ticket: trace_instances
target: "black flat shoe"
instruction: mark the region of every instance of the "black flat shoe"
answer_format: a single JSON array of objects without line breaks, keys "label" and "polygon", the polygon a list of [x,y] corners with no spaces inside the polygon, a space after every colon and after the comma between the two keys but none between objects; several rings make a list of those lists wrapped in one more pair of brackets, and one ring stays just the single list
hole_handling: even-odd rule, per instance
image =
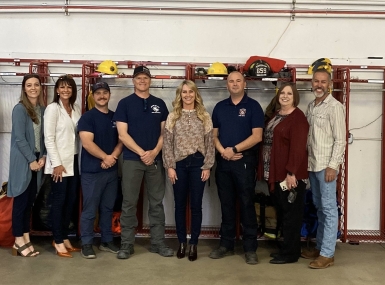
[{"label": "black flat shoe", "polygon": [[280,256],[281,255],[277,252],[273,253],[272,254],[271,252],[270,257],[275,258]]},{"label": "black flat shoe", "polygon": [[190,245],[190,247],[188,257],[189,261],[195,261],[197,258],[197,245]]},{"label": "black flat shoe", "polygon": [[291,258],[284,256],[279,255],[273,258],[273,259],[269,261],[272,264],[279,264],[294,263],[298,261],[298,257],[296,260],[295,258]]},{"label": "black flat shoe", "polygon": [[186,243],[180,243],[179,250],[178,248],[177,254],[177,258],[180,259],[185,257],[186,245]]}]

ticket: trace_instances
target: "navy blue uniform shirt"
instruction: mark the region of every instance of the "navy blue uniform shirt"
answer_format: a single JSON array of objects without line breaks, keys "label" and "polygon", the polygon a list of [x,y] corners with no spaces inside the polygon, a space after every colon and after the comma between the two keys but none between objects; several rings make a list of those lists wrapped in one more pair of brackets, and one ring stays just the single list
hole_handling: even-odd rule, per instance
[{"label": "navy blue uniform shirt", "polygon": [[[128,124],[128,133],[139,146],[145,151],[151,150],[155,148],[161,133],[161,122],[166,121],[169,112],[163,100],[152,95],[151,95],[146,99],[141,98],[134,93],[119,101],[114,117],[114,121],[120,121]],[[126,160],[134,160],[139,161],[141,157],[124,146],[123,153],[123,158]],[[156,158],[157,160],[161,159],[161,151]]]},{"label": "navy blue uniform shirt", "polygon": [[[264,113],[259,103],[245,94],[240,102],[236,105],[234,105],[230,97],[217,103],[213,110],[212,119],[214,128],[218,128],[218,137],[220,142],[224,148],[234,146],[248,138],[252,133],[253,128],[264,128]],[[251,149],[257,149],[256,145]]]},{"label": "navy blue uniform shirt", "polygon": [[[77,128],[78,132],[83,131],[90,132],[94,134],[94,143],[102,150],[109,155],[111,154],[118,143],[118,134],[115,122],[113,120],[114,112],[109,110],[108,114],[102,112],[95,108],[94,108],[81,115],[83,116],[79,119]],[[92,155],[83,147],[81,154],[81,172],[91,173],[102,172],[116,171],[118,166],[117,162],[114,166],[107,169],[100,168],[102,160]]]}]

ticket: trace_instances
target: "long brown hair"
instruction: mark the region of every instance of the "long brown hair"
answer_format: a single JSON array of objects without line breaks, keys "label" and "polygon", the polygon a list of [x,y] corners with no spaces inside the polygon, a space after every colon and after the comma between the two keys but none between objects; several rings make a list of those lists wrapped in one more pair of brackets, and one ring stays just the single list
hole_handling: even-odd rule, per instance
[{"label": "long brown hair", "polygon": [[[19,101],[26,109],[28,115],[35,124],[38,124],[40,119],[37,114],[34,107],[30,101],[25,91],[25,86],[28,79],[34,78],[38,79],[38,80],[41,87],[41,80],[38,74],[26,74],[23,78],[21,92],[20,101]],[[43,100],[42,87],[39,95],[37,103],[38,106],[43,106],[44,104]]]}]

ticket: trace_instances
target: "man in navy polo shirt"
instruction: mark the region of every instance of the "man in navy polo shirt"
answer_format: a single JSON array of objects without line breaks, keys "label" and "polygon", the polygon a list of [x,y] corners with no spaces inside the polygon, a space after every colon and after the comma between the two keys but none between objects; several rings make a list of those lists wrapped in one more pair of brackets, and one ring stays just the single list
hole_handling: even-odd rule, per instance
[{"label": "man in navy polo shirt", "polygon": [[227,87],[230,97],[216,104],[212,116],[214,131],[214,141],[217,152],[216,182],[222,210],[222,220],[220,233],[221,237],[220,246],[211,252],[209,257],[215,259],[234,254],[234,241],[236,234],[236,199],[239,198],[243,233],[243,246],[247,264],[258,264],[258,259],[256,254],[257,244],[257,223],[254,203],[255,187],[255,177],[257,162],[257,144],[261,142],[264,123],[264,113],[259,103],[245,94],[246,81],[241,73],[234,71],[227,77]]},{"label": "man in navy polo shirt", "polygon": [[83,208],[80,221],[80,228],[82,244],[81,255],[85,258],[90,259],[97,258],[92,247],[94,234],[94,222],[98,208],[99,210],[99,223],[101,231],[101,243],[99,250],[117,253],[119,249],[113,242],[113,235],[111,230],[113,209],[116,198],[118,187],[118,170],[116,162],[119,156],[122,151],[123,145],[119,140],[116,126],[112,119],[115,112],[108,110],[108,104],[110,97],[110,89],[107,83],[100,82],[93,85],[92,89],[95,107],[83,115],[79,120],[77,129],[83,146],[81,156],[81,179],[83,199]]},{"label": "man in navy polo shirt", "polygon": [[114,118],[117,123],[120,140],[124,143],[123,156],[123,169],[122,186],[123,198],[121,220],[121,246],[117,258],[126,260],[134,251],[135,232],[138,222],[136,215],[137,205],[142,180],[144,175],[145,187],[148,195],[149,207],[148,215],[150,224],[151,244],[150,251],[165,256],[172,256],[174,251],[164,244],[165,224],[165,215],[162,201],[165,193],[165,175],[160,152],[163,145],[163,132],[168,111],[164,101],[150,94],[149,90],[151,81],[151,75],[149,69],[144,66],[139,66],[134,69],[133,80],[135,92],[119,102]]}]

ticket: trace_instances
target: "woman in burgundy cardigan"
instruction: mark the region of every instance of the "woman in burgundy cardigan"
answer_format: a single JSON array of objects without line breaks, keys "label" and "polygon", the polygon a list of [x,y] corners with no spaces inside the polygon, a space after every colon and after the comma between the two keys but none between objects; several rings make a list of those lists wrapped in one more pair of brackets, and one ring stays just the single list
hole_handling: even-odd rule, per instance
[{"label": "woman in burgundy cardigan", "polygon": [[[271,254],[272,259],[269,263],[278,264],[297,262],[301,252],[300,233],[302,222],[306,181],[308,177],[307,166],[308,159],[306,146],[309,127],[307,120],[303,112],[297,107],[299,103],[299,94],[294,84],[286,83],[279,88],[276,98],[280,105],[280,108],[267,124],[264,134],[263,159],[264,169],[264,177],[274,190],[273,196],[278,216],[282,218],[282,227],[284,238],[283,244],[278,253]],[[280,184],[286,184],[286,190],[283,189]]]}]

